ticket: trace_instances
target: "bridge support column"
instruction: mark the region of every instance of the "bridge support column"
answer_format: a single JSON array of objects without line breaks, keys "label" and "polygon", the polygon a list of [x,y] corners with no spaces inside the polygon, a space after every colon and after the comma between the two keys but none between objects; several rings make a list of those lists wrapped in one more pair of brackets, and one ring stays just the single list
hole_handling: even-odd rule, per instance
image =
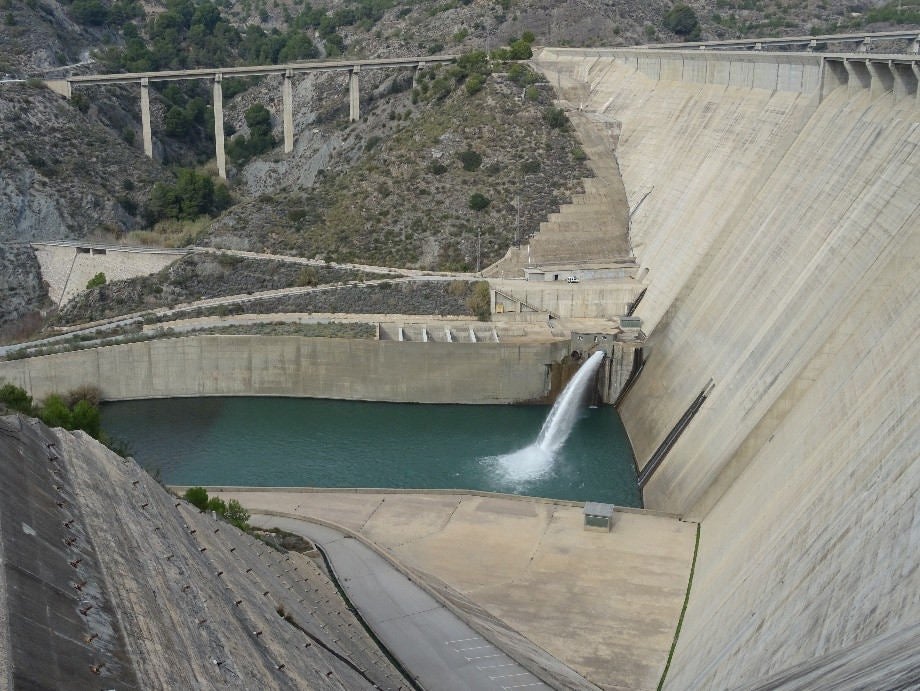
[{"label": "bridge support column", "polygon": [[360,101],[359,82],[360,66],[356,66],[351,69],[349,84],[350,110],[350,121],[354,122],[360,120]]},{"label": "bridge support column", "polygon": [[140,83],[141,91],[141,110],[142,136],[144,152],[147,157],[152,158],[153,154],[151,125],[149,95],[149,78],[142,78]]},{"label": "bridge support column", "polygon": [[421,74],[425,67],[425,62],[419,62],[415,71],[413,75],[413,85],[412,83],[413,88],[417,87]]},{"label": "bridge support column", "polygon": [[218,73],[214,76],[213,91],[214,132],[215,136],[215,148],[218,171],[219,176],[224,179],[227,178],[224,141],[224,129],[222,105],[222,87],[221,83],[222,75]]},{"label": "bridge support column", "polygon": [[284,152],[289,153],[293,151],[293,138],[294,140],[293,127],[292,84],[293,71],[289,69],[283,76],[282,87],[283,117],[284,139]]}]

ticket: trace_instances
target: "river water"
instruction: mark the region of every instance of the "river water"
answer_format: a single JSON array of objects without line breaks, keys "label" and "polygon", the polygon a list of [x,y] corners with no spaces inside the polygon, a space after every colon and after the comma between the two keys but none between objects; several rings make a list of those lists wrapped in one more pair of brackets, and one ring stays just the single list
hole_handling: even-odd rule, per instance
[{"label": "river water", "polygon": [[612,408],[585,409],[552,464],[533,476],[507,468],[499,458],[533,443],[549,410],[545,407],[429,405],[280,398],[208,398],[163,399],[109,403],[102,406],[103,428],[112,436],[128,443],[133,456],[151,472],[158,470],[164,483],[184,485],[221,485],[472,489],[632,506],[640,505],[631,450],[620,420]]}]

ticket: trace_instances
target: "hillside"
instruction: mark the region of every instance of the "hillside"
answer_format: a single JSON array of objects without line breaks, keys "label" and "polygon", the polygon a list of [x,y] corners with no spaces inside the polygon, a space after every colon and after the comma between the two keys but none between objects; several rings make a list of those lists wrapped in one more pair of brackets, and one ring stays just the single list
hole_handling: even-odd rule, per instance
[{"label": "hillside", "polygon": [[[151,91],[155,160],[143,157],[137,87],[81,87],[69,103],[28,81],[0,83],[0,241],[88,237],[128,243],[185,244],[189,242],[427,268],[474,269],[501,256],[509,244],[536,231],[540,221],[577,190],[587,172],[572,134],[551,112],[552,88],[508,63],[496,62],[457,74],[451,67],[427,71],[415,85],[411,73],[362,73],[362,121],[349,125],[343,77],[330,75],[298,79],[295,90],[295,151],[286,157],[280,151],[280,90],[273,80],[227,80],[224,90],[231,189],[214,188],[221,198],[178,210],[160,201],[182,183],[179,167],[198,168],[199,175],[213,176],[213,118],[207,84],[196,82],[157,83]],[[394,0],[298,3],[255,0],[216,4],[189,0],[142,4],[132,0],[77,0],[73,2],[1,0],[0,76],[15,79],[58,74],[277,62],[313,58],[403,56],[496,49],[528,31],[538,45],[621,45],[652,41],[884,28],[920,20],[917,2],[854,5],[842,2],[722,0],[688,3],[693,9],[676,16],[668,2],[574,0],[561,5],[534,0],[455,0],[409,4]],[[0,327],[22,331],[21,315],[40,313],[45,297],[32,293],[0,308]],[[0,258],[0,282],[17,283],[33,263],[8,260]],[[457,157],[469,149],[482,158],[471,170]],[[481,89],[470,89],[469,76],[482,76]]]}]

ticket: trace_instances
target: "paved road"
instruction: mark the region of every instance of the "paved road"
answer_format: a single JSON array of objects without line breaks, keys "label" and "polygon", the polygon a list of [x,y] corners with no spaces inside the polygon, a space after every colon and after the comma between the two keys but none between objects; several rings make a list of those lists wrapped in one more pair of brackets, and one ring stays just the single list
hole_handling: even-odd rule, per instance
[{"label": "paved road", "polygon": [[375,634],[423,688],[440,691],[509,691],[519,689],[545,689],[549,687],[497,648],[484,640],[463,622],[393,567],[387,560],[361,542],[332,529],[302,520],[254,514],[250,523],[262,527],[276,527],[307,537],[323,548],[348,596]]}]

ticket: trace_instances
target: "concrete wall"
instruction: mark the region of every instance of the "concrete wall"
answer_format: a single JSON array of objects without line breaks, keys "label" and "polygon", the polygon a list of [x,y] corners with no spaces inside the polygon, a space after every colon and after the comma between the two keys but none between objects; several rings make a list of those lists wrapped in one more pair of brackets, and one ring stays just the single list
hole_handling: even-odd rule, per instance
[{"label": "concrete wall", "polygon": [[549,390],[548,365],[565,355],[569,342],[527,344],[400,342],[348,339],[248,336],[196,336],[114,346],[0,363],[0,379],[23,387],[38,399],[52,392],[67,391],[88,383],[99,387],[107,400],[184,396],[264,395],[432,403],[509,403],[540,398]]},{"label": "concrete wall", "polygon": [[[561,280],[549,282],[489,279],[490,286],[517,300],[544,311],[548,311],[565,318],[608,318],[612,316],[625,314],[628,305],[635,300],[642,289],[642,284],[628,278],[618,281],[587,281],[576,284],[565,283],[565,274],[561,274]],[[502,306],[503,312],[515,312],[518,308],[514,301],[497,296],[495,301]]]},{"label": "concrete wall", "polygon": [[700,551],[690,602],[666,688],[735,688],[888,632],[899,632],[920,619],[920,576],[916,556],[920,542],[918,513],[920,429],[917,256],[920,245],[920,119],[916,94],[885,89],[885,79],[843,82],[821,56],[706,54],[559,50],[541,56],[550,80],[568,97],[622,123],[617,155],[633,213],[630,234],[647,292],[636,313],[648,335],[646,367],[620,409],[641,468],[711,379],[713,391],[645,488],[645,505],[702,520]]},{"label": "concrete wall", "polygon": [[159,250],[110,246],[79,245],[75,243],[32,243],[42,271],[42,279],[48,283],[49,296],[56,304],[63,304],[85,290],[88,281],[100,272],[105,274],[107,281],[119,280],[156,273],[166,266],[188,253],[183,250]]}]

